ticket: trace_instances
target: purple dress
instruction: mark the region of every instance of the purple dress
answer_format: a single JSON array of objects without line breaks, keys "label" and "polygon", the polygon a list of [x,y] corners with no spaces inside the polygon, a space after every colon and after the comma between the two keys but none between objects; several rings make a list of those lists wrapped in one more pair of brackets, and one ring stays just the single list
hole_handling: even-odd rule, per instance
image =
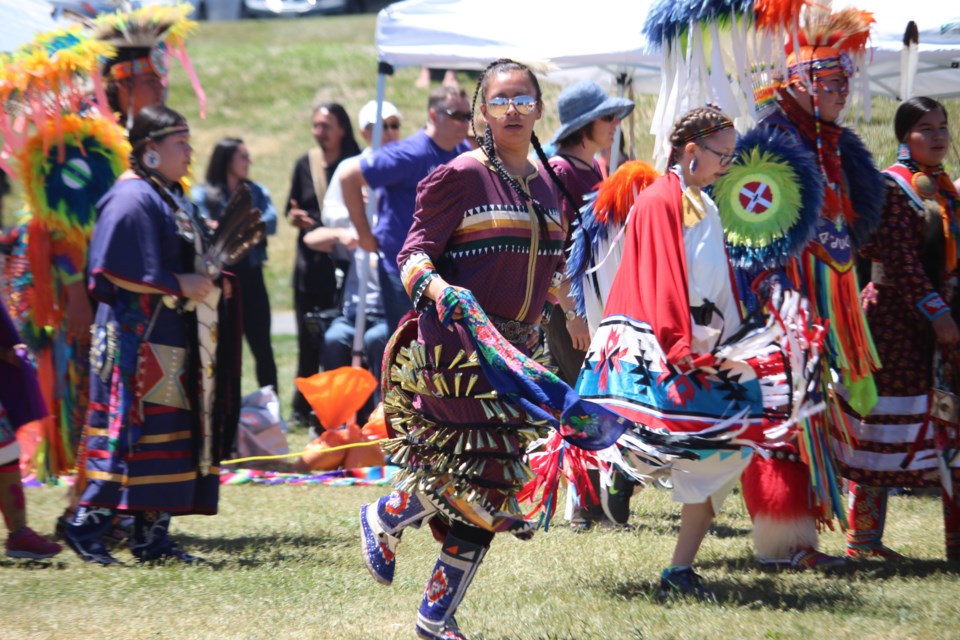
[{"label": "purple dress", "polygon": [[518,531],[528,527],[515,496],[531,473],[523,457],[526,445],[539,436],[540,428],[520,407],[498,396],[482,373],[466,330],[457,322],[449,329],[442,327],[432,302],[422,295],[427,283],[439,274],[447,283],[470,290],[502,334],[523,350],[545,310],[553,306],[560,275],[564,234],[553,185],[543,167],[520,180],[529,194],[549,212],[546,235],[540,230],[535,212],[490,168],[482,151],[468,152],[434,171],[420,183],[414,222],[397,260],[407,290],[420,313],[415,341],[400,328],[385,362],[385,408],[399,437],[387,447],[402,468],[393,481],[398,490],[417,492],[425,496],[447,516],[490,531]]},{"label": "purple dress", "polygon": [[[199,378],[196,338],[196,313],[165,304],[162,295],[137,293],[115,286],[105,275],[179,296],[181,292],[175,273],[190,272],[194,251],[181,236],[173,212],[152,186],[140,178],[118,182],[98,204],[99,217],[90,247],[89,290],[100,303],[96,313],[92,345],[90,406],[84,432],[86,485],[81,496],[81,505],[136,511],[156,510],[177,513],[217,513],[219,467],[200,464]],[[188,224],[198,230],[195,220]]]},{"label": "purple dress", "polygon": [[20,454],[15,437],[16,428],[22,425],[49,415],[42,397],[34,369],[24,350],[13,348],[22,342],[4,304],[0,304],[0,382],[0,462],[0,466],[15,462]]}]

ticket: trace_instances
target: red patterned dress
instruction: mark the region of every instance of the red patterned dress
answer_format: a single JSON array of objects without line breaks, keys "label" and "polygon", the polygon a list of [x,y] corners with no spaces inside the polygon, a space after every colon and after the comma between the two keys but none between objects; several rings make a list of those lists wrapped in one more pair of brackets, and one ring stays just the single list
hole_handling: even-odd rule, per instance
[{"label": "red patterned dress", "polygon": [[[921,172],[917,167],[898,163],[885,171],[888,187],[882,223],[860,254],[872,261],[871,278],[862,295],[863,305],[883,367],[875,375],[879,399],[869,414],[861,416],[846,405],[857,440],[853,447],[835,441],[835,452],[842,474],[852,481],[848,544],[851,556],[880,549],[886,509],[886,487],[940,486],[943,464],[937,445],[939,427],[931,421],[929,411],[937,340],[931,321],[942,314],[950,313],[950,291],[957,278],[956,260],[946,257],[956,237],[956,191],[937,189],[938,181],[945,185],[950,180]],[[948,517],[948,538],[959,525],[955,503]],[[948,465],[954,484],[960,477],[960,458]],[[960,551],[955,530],[953,544],[954,552]],[[924,186],[928,197],[921,196],[917,184]],[[951,499],[947,498],[944,506],[949,512]],[[954,226],[947,237],[943,231]]]}]

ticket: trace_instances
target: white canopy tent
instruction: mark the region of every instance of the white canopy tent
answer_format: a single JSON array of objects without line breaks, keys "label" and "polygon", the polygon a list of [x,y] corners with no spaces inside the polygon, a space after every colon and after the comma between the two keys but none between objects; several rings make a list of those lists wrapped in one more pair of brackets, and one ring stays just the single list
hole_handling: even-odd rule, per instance
[{"label": "white canopy tent", "polygon": [[0,52],[10,52],[31,41],[37,33],[56,29],[57,25],[52,18],[52,6],[45,0],[0,0]]}]

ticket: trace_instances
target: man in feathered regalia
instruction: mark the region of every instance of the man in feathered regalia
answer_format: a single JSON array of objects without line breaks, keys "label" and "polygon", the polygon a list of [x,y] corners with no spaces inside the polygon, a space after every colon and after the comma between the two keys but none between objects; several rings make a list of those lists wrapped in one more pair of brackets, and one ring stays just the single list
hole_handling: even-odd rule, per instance
[{"label": "man in feathered regalia", "polygon": [[804,416],[786,441],[764,449],[743,475],[744,495],[753,521],[757,556],[763,564],[801,568],[833,565],[843,561],[818,551],[818,524],[846,521],[830,439],[849,442],[849,421],[844,417],[843,403],[866,410],[877,400],[873,374],[880,364],[859,305],[859,290],[854,265],[855,252],[879,219],[884,183],[864,145],[853,132],[837,124],[851,94],[857,60],[863,61],[872,15],[852,8],[832,13],[828,2],[815,4],[801,0],[741,2],[707,1],[677,5],[663,0],[652,6],[645,29],[650,41],[664,49],[664,80],[653,128],[661,148],[672,120],[692,104],[712,101],[736,118],[738,129],[747,130],[738,143],[737,159],[726,175],[715,183],[713,193],[723,222],[727,252],[737,276],[740,299],[747,312],[753,312],[776,286],[798,289],[808,301],[811,316],[828,327],[818,383],[809,391],[820,398],[820,411]]}]

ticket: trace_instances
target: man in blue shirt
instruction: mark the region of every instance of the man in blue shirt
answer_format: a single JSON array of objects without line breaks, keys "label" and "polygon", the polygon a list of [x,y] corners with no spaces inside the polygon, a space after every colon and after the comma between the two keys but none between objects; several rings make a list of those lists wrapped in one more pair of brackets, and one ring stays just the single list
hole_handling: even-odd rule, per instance
[{"label": "man in blue shirt", "polygon": [[[396,260],[413,221],[418,183],[437,167],[471,148],[465,140],[469,128],[470,108],[465,91],[449,87],[441,87],[431,93],[428,102],[428,119],[425,127],[404,140],[383,148],[345,171],[341,179],[343,198],[358,235],[360,247],[368,252],[379,252],[378,271],[388,332],[393,333],[405,313],[413,308],[404,288]],[[362,186],[368,186],[376,191],[378,212],[377,220],[372,232],[365,216]]]}]

